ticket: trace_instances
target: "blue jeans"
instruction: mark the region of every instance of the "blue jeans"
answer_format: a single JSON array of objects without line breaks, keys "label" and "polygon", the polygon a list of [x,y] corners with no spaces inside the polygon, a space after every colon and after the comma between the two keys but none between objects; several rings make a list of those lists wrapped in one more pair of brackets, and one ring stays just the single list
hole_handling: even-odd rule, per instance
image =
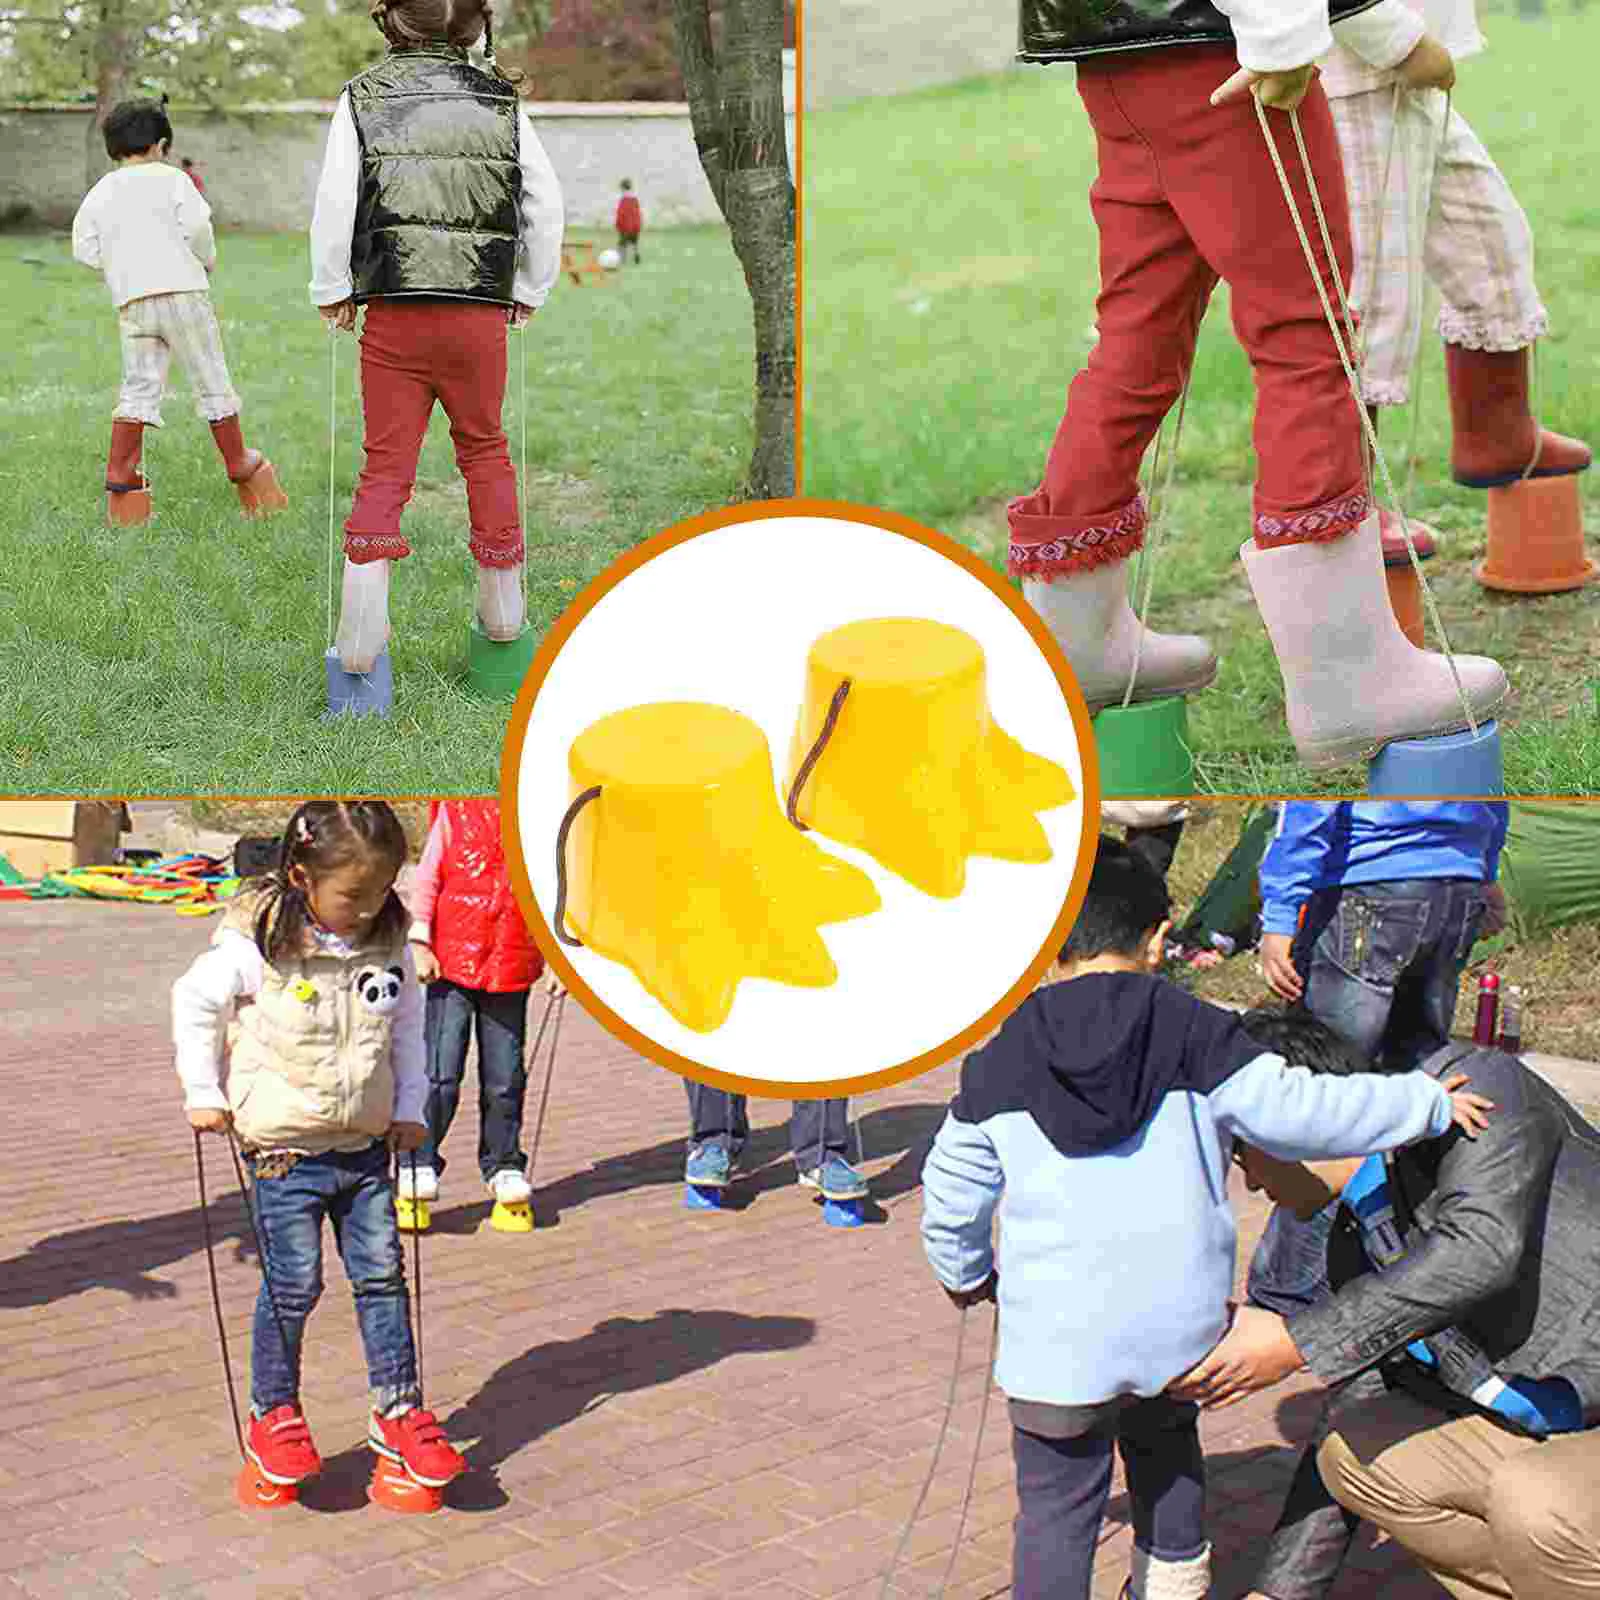
[{"label": "blue jeans", "polygon": [[252,1196],[263,1252],[263,1282],[254,1317],[252,1352],[252,1403],[257,1416],[298,1399],[305,1323],[322,1294],[322,1223],[329,1219],[352,1291],[367,1362],[373,1408],[386,1412],[403,1403],[418,1404],[417,1370],[387,1147],[378,1140],[362,1152],[301,1158],[281,1177],[253,1175]]},{"label": "blue jeans", "polygon": [[502,1170],[524,1171],[527,1162],[520,1145],[526,1087],[525,1047],[528,989],[499,993],[469,989],[441,979],[428,985],[426,1000],[429,1092],[426,1116],[429,1136],[418,1153],[418,1165],[426,1163],[442,1174],[445,1164],[439,1151],[458,1110],[471,1033],[476,1024],[480,1115],[478,1163],[485,1182]]},{"label": "blue jeans", "polygon": [[[806,1172],[823,1164],[831,1154],[850,1160],[848,1100],[838,1099],[793,1101],[790,1124],[790,1147],[798,1167]],[[691,1114],[690,1146],[693,1150],[710,1143],[720,1143],[736,1160],[749,1136],[747,1097],[684,1078]]]},{"label": "blue jeans", "polygon": [[1204,1463],[1197,1430],[1197,1407],[1160,1396],[1129,1405],[1097,1431],[1066,1439],[1048,1438],[1012,1426],[1019,1509],[1014,1531],[1013,1600],[1088,1600],[1097,1545],[1111,1483],[1113,1445],[1119,1449],[1125,1465],[1136,1545],[1163,1561],[1190,1559],[1204,1548]]},{"label": "blue jeans", "polygon": [[[1374,1070],[1406,1071],[1449,1043],[1459,984],[1486,909],[1485,885],[1469,880],[1405,880],[1333,889],[1314,894],[1291,955],[1306,984],[1304,1003],[1313,1014],[1371,1060]],[[1274,1210],[1249,1267],[1248,1301],[1288,1316],[1321,1300],[1328,1292],[1325,1258],[1337,1204],[1305,1223],[1279,1207]]]}]

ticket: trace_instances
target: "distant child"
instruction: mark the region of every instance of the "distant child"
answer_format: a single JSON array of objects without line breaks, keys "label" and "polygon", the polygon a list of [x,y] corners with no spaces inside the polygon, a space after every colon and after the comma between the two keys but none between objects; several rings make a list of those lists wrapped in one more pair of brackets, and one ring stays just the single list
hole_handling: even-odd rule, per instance
[{"label": "distant child", "polygon": [[[1350,235],[1338,141],[1314,65],[1368,0],[1239,0],[1132,6],[1022,0],[1022,59],[1075,63],[1075,81],[1097,141],[1098,173],[1089,196],[1099,236],[1098,340],[1075,379],[1037,490],[1011,501],[1009,569],[1067,654],[1092,712],[1121,702],[1137,659],[1134,700],[1189,694],[1213,681],[1218,661],[1203,638],[1141,631],[1127,598],[1128,562],[1145,540],[1148,510],[1138,482],[1142,459],[1189,377],[1201,320],[1219,278],[1228,284],[1233,325],[1250,359],[1256,383],[1254,512],[1241,558],[1283,676],[1289,733],[1307,766],[1327,767],[1367,757],[1391,740],[1454,731],[1468,724],[1445,656],[1413,647],[1398,627],[1385,586],[1358,411],[1251,97],[1260,101],[1299,211],[1314,242],[1322,291],[1338,316],[1340,282],[1350,282]],[[1505,673],[1487,658],[1454,658],[1474,718],[1485,721],[1509,691]],[[1335,260],[1324,261],[1309,180],[1321,195]],[[1297,108],[1307,156],[1303,162],[1286,111]]]},{"label": "distant child", "polygon": [[[1344,162],[1354,254],[1352,302],[1360,313],[1366,354],[1362,396],[1375,427],[1382,407],[1405,404],[1422,331],[1423,279],[1440,289],[1438,331],[1444,343],[1452,423],[1451,469],[1457,482],[1480,489],[1514,482],[1532,464],[1531,477],[1568,476],[1591,464],[1589,446],[1538,427],[1529,407],[1530,348],[1549,326],[1534,277],[1533,234],[1507,180],[1457,107],[1445,104],[1456,62],[1485,49],[1473,0],[1383,0],[1338,29],[1338,44],[1319,64]],[[1382,510],[1386,552],[1404,553],[1397,516]],[[1435,531],[1407,518],[1420,549],[1433,547]]]},{"label": "distant child", "polygon": [[[1198,1600],[1209,1592],[1209,1551],[1203,1523],[1203,1465],[1194,1407],[1165,1396],[1166,1386],[1195,1366],[1227,1331],[1236,1231],[1225,1188],[1235,1135],[1289,1157],[1314,1152],[1372,1153],[1477,1123],[1487,1102],[1421,1074],[1322,1078],[1253,1043],[1239,1019],[1156,977],[1170,924],[1168,893],[1158,874],[1125,845],[1103,836],[1084,905],[1051,976],[963,1066],[959,1089],[924,1166],[923,1244],[937,1277],[960,1306],[998,1298],[1001,1332],[995,1379],[1009,1398],[1019,1500],[1012,1593],[1019,1600],[1087,1600],[1116,1442],[1126,1465],[1135,1536],[1131,1579],[1122,1593],[1136,1600]],[[1005,1204],[998,1269],[990,1230],[1003,1193]]]},{"label": "distant child", "polygon": [[492,798],[436,802],[428,840],[412,884],[410,941],[419,979],[427,984],[426,1027],[428,1068],[427,1131],[413,1185],[410,1169],[401,1172],[401,1193],[426,1202],[436,1199],[444,1162],[439,1150],[458,1109],[470,1038],[476,1028],[480,1111],[478,1158],[480,1173],[497,1201],[516,1204],[530,1200],[526,1157],[520,1145],[526,1087],[524,1050],[529,993],[545,968],[513,893],[503,848],[499,804]]},{"label": "distant child", "polygon": [[620,185],[620,193],[615,214],[615,226],[618,238],[618,251],[625,263],[630,247],[636,264],[640,262],[639,241],[643,224],[642,208],[639,199],[633,192],[632,180],[623,178]]},{"label": "distant child", "polygon": [[466,1467],[422,1402],[390,1173],[391,1151],[415,1151],[425,1140],[422,999],[406,944],[407,915],[393,887],[406,856],[406,840],[394,812],[383,802],[316,801],[302,805],[289,820],[279,868],[266,880],[253,880],[229,906],[211,947],[173,987],[176,1059],[191,1127],[235,1136],[251,1173],[254,1211],[264,1253],[252,1342],[249,1457],[273,1483],[297,1483],[321,1469],[300,1401],[301,1355],[306,1321],[322,1293],[322,1225],[330,1221],[355,1301],[372,1391],[368,1444],[426,1485],[442,1485]]},{"label": "distant child", "polygon": [[[411,553],[400,526],[435,400],[444,407],[468,497],[471,553],[479,569],[477,617],[489,639],[517,639],[525,625],[523,532],[517,483],[502,422],[507,370],[507,326],[520,327],[545,301],[559,271],[563,225],[561,188],[513,85],[493,68],[491,12],[480,0],[374,0],[370,14],[390,44],[386,56],[344,86],[332,120],[311,230],[311,298],[332,327],[353,329],[358,305],[367,308],[360,342],[366,458],[345,525],[343,603],[336,648],[346,672],[368,673],[388,643],[389,565]],[[471,64],[467,49],[483,39],[490,70]]]},{"label": "distant child", "polygon": [[180,163],[182,169],[197,189],[203,194],[205,186],[199,175],[198,168],[192,158],[184,157]]},{"label": "distant child", "polygon": [[165,161],[174,133],[163,105],[143,100],[120,103],[109,113],[102,128],[106,149],[115,166],[90,189],[74,219],[72,237],[74,259],[103,274],[120,317],[123,382],[114,414],[106,482],[109,520],[119,526],[141,526],[152,514],[148,486],[141,472],[143,428],[162,426],[161,405],[174,352],[189,375],[198,412],[208,424],[247,516],[279,511],[288,504],[269,461],[244,443],[239,417],[241,402],[231,383],[207,284],[217,258],[210,208],[198,186]]}]

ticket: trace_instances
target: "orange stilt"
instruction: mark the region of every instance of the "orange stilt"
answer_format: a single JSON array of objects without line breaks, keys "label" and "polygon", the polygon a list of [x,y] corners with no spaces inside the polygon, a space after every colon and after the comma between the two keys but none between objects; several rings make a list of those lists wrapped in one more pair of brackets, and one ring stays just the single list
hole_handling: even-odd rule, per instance
[{"label": "orange stilt", "polygon": [[1488,490],[1487,554],[1473,572],[1484,587],[1512,593],[1541,594],[1580,588],[1594,576],[1598,567],[1585,548],[1579,476],[1572,475],[1534,480]]},{"label": "orange stilt", "polygon": [[279,482],[272,462],[263,460],[260,466],[246,479],[235,484],[242,511],[247,518],[257,518],[270,515],[287,507],[288,499]]},{"label": "orange stilt", "polygon": [[246,1461],[241,1467],[236,1480],[236,1497],[240,1506],[247,1511],[276,1511],[295,1505],[299,1501],[298,1484],[277,1484],[265,1477],[253,1462]]},{"label": "orange stilt", "polygon": [[1396,562],[1385,562],[1385,577],[1391,607],[1402,631],[1413,646],[1420,649],[1425,647],[1424,616],[1420,584],[1416,572],[1407,558]]},{"label": "orange stilt", "polygon": [[375,1468],[367,1493],[371,1502],[387,1509],[407,1514],[433,1513],[441,1509],[443,1502],[443,1488],[428,1487],[413,1479],[403,1466],[382,1455],[375,1455]]}]

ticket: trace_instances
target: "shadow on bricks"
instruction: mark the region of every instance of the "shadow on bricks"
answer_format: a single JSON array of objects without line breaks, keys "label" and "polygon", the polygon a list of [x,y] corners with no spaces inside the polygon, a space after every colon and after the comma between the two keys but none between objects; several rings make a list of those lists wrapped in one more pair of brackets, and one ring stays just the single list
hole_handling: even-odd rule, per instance
[{"label": "shadow on bricks", "polygon": [[[44,1237],[31,1245],[25,1253],[0,1262],[0,1309],[34,1308],[96,1287],[118,1290],[137,1300],[176,1299],[179,1287],[150,1275],[203,1250],[203,1237],[198,1206],[153,1217],[105,1222]],[[242,1200],[236,1191],[219,1196],[210,1206],[213,1233],[219,1252],[231,1245],[236,1261],[254,1261],[255,1250]]]},{"label": "shadow on bricks", "polygon": [[815,1337],[816,1323],[808,1317],[749,1315],[723,1310],[664,1309],[647,1318],[608,1318],[577,1339],[539,1344],[497,1369],[477,1392],[445,1420],[447,1432],[466,1454],[470,1470],[450,1489],[450,1505],[457,1510],[489,1510],[508,1503],[495,1469],[521,1449],[617,1396],[666,1384],[736,1355],[790,1351],[806,1345]]}]

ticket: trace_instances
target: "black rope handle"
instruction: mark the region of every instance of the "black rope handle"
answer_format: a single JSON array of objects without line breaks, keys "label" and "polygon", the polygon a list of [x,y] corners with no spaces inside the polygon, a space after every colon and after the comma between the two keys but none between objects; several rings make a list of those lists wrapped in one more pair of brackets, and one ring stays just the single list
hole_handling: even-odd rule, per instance
[{"label": "black rope handle", "polygon": [[236,1178],[249,1220],[267,1295],[279,1336],[286,1368],[292,1364],[290,1346],[271,1281],[270,1263],[249,1188],[246,1184],[235,1134],[230,1124],[227,1133]]},{"label": "black rope handle", "polygon": [[558,1045],[561,1022],[569,992],[563,989],[559,995],[551,994],[548,999],[530,1055],[530,1064],[536,1067],[547,1024],[554,1021],[538,1113],[526,1173],[530,1189],[539,1153],[549,1101]]},{"label": "black rope handle", "polygon": [[575,798],[567,809],[558,830],[556,845],[557,894],[553,920],[553,931],[560,942],[572,948],[583,948],[582,942],[565,931],[564,922],[568,887],[566,861],[566,847],[570,831],[579,812],[601,794],[601,787],[595,786],[584,791]]},{"label": "black rope handle", "polygon": [[[415,1326],[414,1340],[417,1381],[418,1403],[422,1404],[424,1393],[423,1368],[423,1329],[422,1284],[420,1245],[421,1229],[413,1229],[413,1259],[415,1294],[408,1297],[414,1312]],[[413,1198],[416,1193],[416,1152],[414,1148],[408,1152],[409,1156]]]},{"label": "black rope handle", "polygon": [[800,820],[796,812],[801,792],[822,754],[834,731],[845,700],[852,686],[852,679],[844,678],[835,691],[817,739],[797,773],[788,796],[786,811],[788,820],[801,831],[810,831],[809,827]]},{"label": "black rope handle", "polygon": [[201,1218],[213,1304],[221,1354],[236,1440],[242,1462],[247,1461],[244,1439],[220,1298],[220,1292],[214,1258],[214,1245],[210,1222],[205,1176],[201,1130],[193,1129]]}]

